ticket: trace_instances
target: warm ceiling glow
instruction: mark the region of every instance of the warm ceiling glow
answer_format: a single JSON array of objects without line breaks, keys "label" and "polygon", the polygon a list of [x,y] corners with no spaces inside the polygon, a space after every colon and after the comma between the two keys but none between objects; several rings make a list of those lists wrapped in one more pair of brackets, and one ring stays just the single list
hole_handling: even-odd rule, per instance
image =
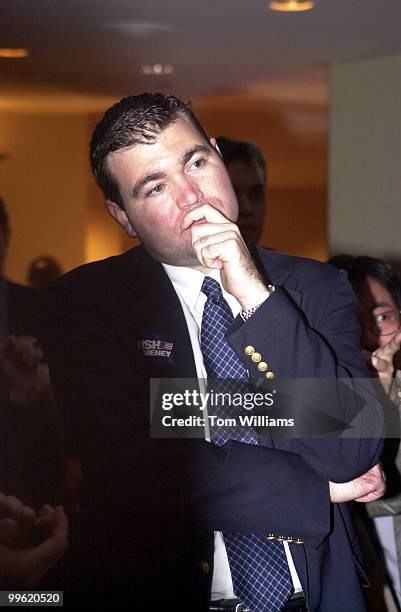
[{"label": "warm ceiling glow", "polygon": [[0,48],[0,58],[10,58],[14,59],[19,58],[25,58],[30,55],[29,54],[29,50],[25,48]]},{"label": "warm ceiling glow", "polygon": [[314,8],[315,4],[314,0],[274,0],[269,3],[269,7],[271,10],[287,12],[295,12],[306,11]]}]

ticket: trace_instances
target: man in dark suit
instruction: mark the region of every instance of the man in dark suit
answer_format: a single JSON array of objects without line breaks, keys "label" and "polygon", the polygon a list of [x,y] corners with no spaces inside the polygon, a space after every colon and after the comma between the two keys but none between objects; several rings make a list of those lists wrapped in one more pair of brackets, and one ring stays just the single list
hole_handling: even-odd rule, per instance
[{"label": "man in dark suit", "polygon": [[[46,345],[55,390],[74,454],[81,459],[83,475],[81,547],[79,551],[81,585],[92,597],[124,593],[133,603],[171,610],[206,610],[231,605],[234,610],[236,595],[255,612],[284,609],[333,611],[365,609],[360,583],[363,570],[345,502],[353,498],[363,502],[381,495],[383,488],[377,463],[382,448],[378,438],[354,436],[364,431],[357,417],[352,438],[311,439],[281,438],[272,433],[248,444],[242,436],[218,446],[202,438],[149,437],[149,379],[200,379],[210,375],[210,352],[202,338],[206,312],[219,302],[233,319],[219,345],[219,358],[241,368],[250,379],[365,377],[359,351],[359,331],[354,314],[355,302],[345,276],[318,262],[258,250],[256,264],[235,225],[239,206],[214,139],[210,140],[187,105],[172,96],[145,94],[124,99],[109,110],[96,128],[91,143],[91,164],[110,213],[130,236],[139,235],[144,245],[123,255],[84,266],[57,281],[49,292],[50,322]],[[269,579],[268,595],[286,575],[288,594],[276,605],[250,597],[236,579],[255,574],[252,562],[245,561],[237,573],[228,544],[232,534],[273,542],[280,560],[277,576]],[[372,397],[365,408],[364,421],[369,420],[381,431],[381,408]],[[208,299],[204,279],[219,291],[219,297]],[[270,569],[269,562],[258,571],[264,579]]]}]

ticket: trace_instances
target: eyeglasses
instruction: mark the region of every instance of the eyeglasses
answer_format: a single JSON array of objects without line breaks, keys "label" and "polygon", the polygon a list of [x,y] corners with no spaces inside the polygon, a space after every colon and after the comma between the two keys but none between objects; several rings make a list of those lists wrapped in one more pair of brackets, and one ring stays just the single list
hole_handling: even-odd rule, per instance
[{"label": "eyeglasses", "polygon": [[401,311],[393,310],[389,310],[375,314],[371,313],[375,323],[375,329],[371,329],[378,335],[381,336],[389,335],[395,333],[399,329],[401,324],[401,320],[400,315]]}]

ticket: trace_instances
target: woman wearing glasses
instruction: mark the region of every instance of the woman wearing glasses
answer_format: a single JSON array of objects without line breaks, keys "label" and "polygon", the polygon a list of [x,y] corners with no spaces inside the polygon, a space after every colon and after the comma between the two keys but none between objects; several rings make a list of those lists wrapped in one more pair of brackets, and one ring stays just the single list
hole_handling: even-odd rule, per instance
[{"label": "woman wearing glasses", "polygon": [[[362,352],[372,376],[379,379],[384,391],[396,409],[397,422],[399,427],[401,410],[401,283],[389,265],[381,260],[365,256],[356,257],[341,255],[332,258],[329,263],[346,271],[358,299],[358,315],[362,328]],[[388,454],[391,458],[387,473],[387,496],[379,500],[366,504],[367,515],[373,520],[374,529],[373,538],[379,546],[379,554],[398,609],[401,610],[401,458],[400,439],[387,439]],[[395,432],[389,432],[391,436],[400,435]]]}]

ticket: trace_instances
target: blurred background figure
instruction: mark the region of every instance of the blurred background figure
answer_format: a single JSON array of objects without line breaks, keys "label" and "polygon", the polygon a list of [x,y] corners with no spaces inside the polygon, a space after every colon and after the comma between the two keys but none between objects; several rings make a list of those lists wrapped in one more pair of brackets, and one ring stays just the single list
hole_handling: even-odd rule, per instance
[{"label": "blurred background figure", "polygon": [[267,172],[266,163],[262,152],[258,146],[252,142],[232,140],[224,137],[218,137],[216,140],[229,174],[238,200],[239,212],[238,225],[242,235],[248,242],[256,243],[260,240],[266,213],[267,197]]},{"label": "blurred background figure", "polygon": [[45,315],[41,292],[10,281],[4,274],[4,266],[11,233],[9,218],[4,202],[0,198],[0,489],[6,494],[23,498],[31,507],[38,508],[45,503],[59,503],[64,491],[64,472],[61,428],[50,380],[48,368],[40,344],[42,319]]},{"label": "blurred background figure", "polygon": [[[399,344],[393,340],[399,336],[401,325],[401,282],[391,267],[382,260],[366,256],[355,257],[348,255],[339,255],[330,259],[329,263],[346,271],[359,301],[358,314],[363,333],[361,342],[364,356],[371,373],[386,382],[390,382],[395,372],[401,368],[401,356]],[[386,356],[386,362],[382,364],[384,352]]]},{"label": "blurred background figure", "polygon": [[[390,266],[380,259],[364,256],[337,255],[328,262],[346,271],[358,299],[358,315],[362,328],[361,348],[371,375],[380,380],[383,390],[392,403],[387,405],[387,412],[391,412],[388,421],[392,430],[390,436],[399,435],[401,406],[401,282]],[[390,437],[385,442],[385,448],[382,459],[387,478],[387,495],[382,499],[366,504],[366,511],[371,520],[366,523],[368,531],[377,551],[379,562],[393,594],[397,609],[401,611],[401,454],[399,438]],[[372,604],[371,610],[381,609]],[[366,545],[366,538],[361,537],[362,542]]]},{"label": "blurred background figure", "polygon": [[27,275],[27,282],[30,287],[37,289],[43,289],[47,287],[50,282],[62,275],[63,271],[61,265],[53,257],[42,255],[44,256],[39,256],[33,259],[29,265]]},{"label": "blurred background figure", "polygon": [[[41,360],[41,356],[35,350],[35,346],[39,333],[42,306],[37,293],[31,289],[15,283],[5,277],[4,272],[6,258],[11,232],[9,217],[4,203],[0,198],[0,357],[0,398],[5,402],[6,397],[30,395],[43,373],[36,372],[38,376],[35,382],[34,377],[34,370]],[[32,385],[31,391],[28,390],[28,379],[23,374],[29,374]],[[21,390],[25,384],[25,391]]]}]

